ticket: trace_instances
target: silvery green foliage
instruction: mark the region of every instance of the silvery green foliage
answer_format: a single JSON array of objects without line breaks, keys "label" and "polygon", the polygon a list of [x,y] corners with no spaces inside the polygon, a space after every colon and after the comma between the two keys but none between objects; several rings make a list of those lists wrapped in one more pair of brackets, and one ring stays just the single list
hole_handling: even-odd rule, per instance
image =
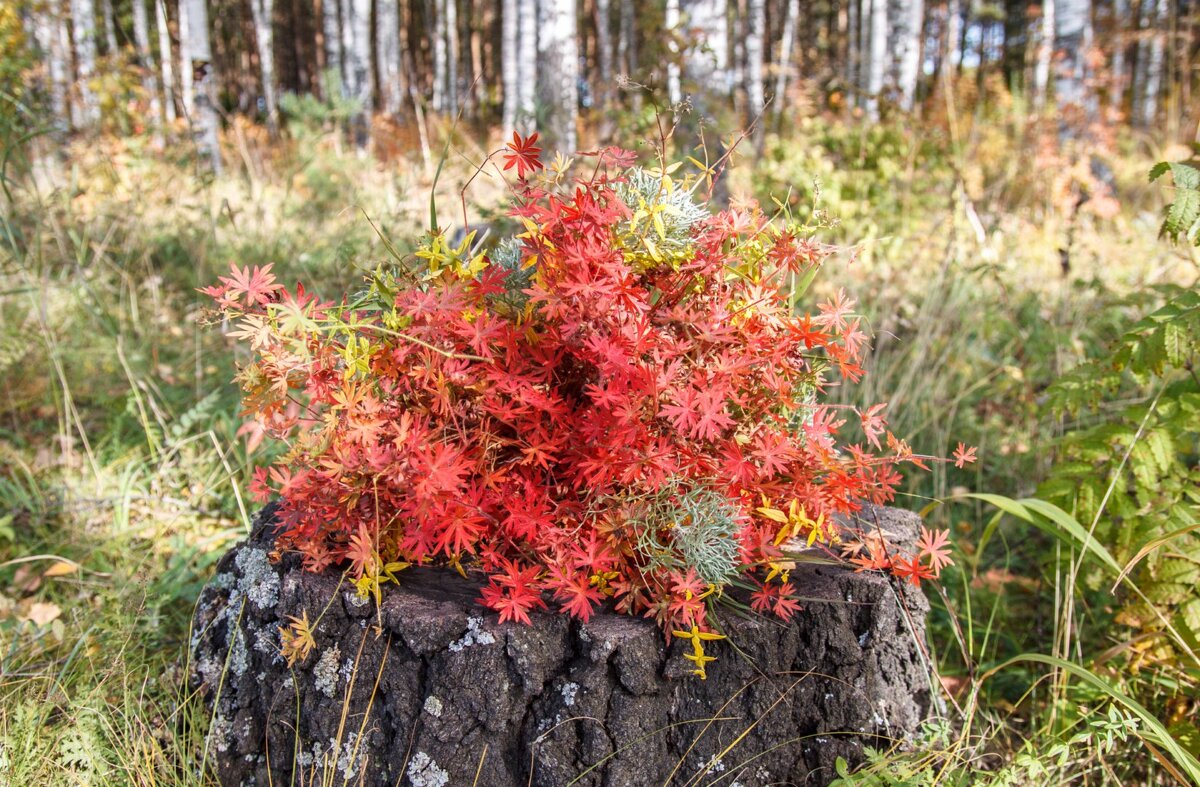
[{"label": "silvery green foliage", "polygon": [[497,296],[497,299],[515,309],[523,308],[529,297],[523,292],[531,286],[535,266],[523,267],[522,243],[514,237],[502,239],[489,254],[491,264],[507,272],[504,284],[505,294]]},{"label": "silvery green foliage", "polygon": [[737,575],[739,546],[736,535],[742,524],[742,511],[733,501],[716,491],[678,479],[667,483],[654,493],[626,502],[630,526],[637,532],[637,548],[655,568],[684,571],[691,567],[705,583],[722,586]]},{"label": "silvery green foliage", "polygon": [[655,242],[661,252],[667,255],[676,255],[685,252],[691,243],[693,231],[696,225],[709,217],[709,212],[701,205],[694,201],[690,192],[676,186],[668,190],[664,185],[662,177],[640,168],[632,169],[627,180],[616,185],[615,192],[618,198],[633,211],[644,209],[650,210],[659,205],[666,205],[666,210],[659,211],[665,232],[663,237],[655,236]]}]

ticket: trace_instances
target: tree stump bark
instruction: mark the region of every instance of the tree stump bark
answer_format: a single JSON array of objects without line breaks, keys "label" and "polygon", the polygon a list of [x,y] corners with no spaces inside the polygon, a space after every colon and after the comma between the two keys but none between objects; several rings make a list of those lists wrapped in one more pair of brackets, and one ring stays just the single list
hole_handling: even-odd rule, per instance
[{"label": "tree stump bark", "polygon": [[[414,787],[540,785],[735,785],[824,784],[835,778],[834,760],[862,761],[864,746],[887,748],[910,739],[931,708],[931,675],[924,649],[927,602],[920,591],[880,575],[854,573],[834,566],[802,566],[791,573],[805,609],[789,623],[725,612],[717,617],[729,640],[713,642],[707,681],[690,676],[684,641],[668,642],[652,622],[600,610],[586,625],[557,613],[534,614],[533,625],[499,624],[495,614],[475,604],[481,585],[444,569],[408,569],[398,587],[387,585],[381,606],[359,599],[338,573],[306,574],[290,556],[272,565],[271,509],[265,510],[252,536],[225,556],[198,600],[192,639],[192,677],[212,712],[207,754],[223,784],[405,784]],[[317,647],[292,669],[280,655],[280,627],[307,614]],[[915,538],[917,516],[893,509],[867,508],[861,516],[903,539]]]}]

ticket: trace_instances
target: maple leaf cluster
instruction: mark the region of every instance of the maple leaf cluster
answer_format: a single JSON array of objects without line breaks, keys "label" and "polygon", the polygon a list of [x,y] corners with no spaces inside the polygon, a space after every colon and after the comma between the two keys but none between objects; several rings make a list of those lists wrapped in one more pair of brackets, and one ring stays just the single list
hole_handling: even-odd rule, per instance
[{"label": "maple leaf cluster", "polygon": [[[746,577],[758,586],[753,606],[787,618],[799,609],[788,575],[790,549],[834,547],[846,538],[840,516],[893,498],[901,463],[922,461],[887,430],[882,405],[860,412],[819,403],[831,380],[861,378],[865,338],[851,300],[840,292],[811,314],[796,312],[794,281],[807,281],[832,251],[803,226],[777,224],[752,203],[712,214],[694,197],[703,181],[634,167],[630,153],[600,150],[589,176],[564,188],[542,168],[534,138],[516,138],[504,158],[518,176],[513,216],[525,231],[494,249],[433,234],[409,263],[375,271],[363,290],[335,304],[278,283],[270,267],[237,269],[206,290],[254,356],[239,372],[252,439],[274,438],[287,449],[270,467],[256,468],[252,490],[259,499],[279,497],[280,548],[297,550],[310,571],[345,564],[365,595],[407,564],[440,564],[480,570],[489,578],[481,600],[504,620],[530,622],[529,613],[551,602],[584,621],[608,598],[621,611],[653,617],[667,631],[688,632],[701,672],[707,605],[725,583]],[[920,580],[945,566],[944,542],[927,541],[925,553],[870,565]],[[848,419],[855,418],[865,444],[845,441]]]}]

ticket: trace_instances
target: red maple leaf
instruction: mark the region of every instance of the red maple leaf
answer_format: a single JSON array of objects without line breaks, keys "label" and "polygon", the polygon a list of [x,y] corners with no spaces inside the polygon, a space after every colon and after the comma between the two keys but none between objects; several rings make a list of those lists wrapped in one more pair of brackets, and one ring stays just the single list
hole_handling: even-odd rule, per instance
[{"label": "red maple leaf", "polygon": [[264,305],[272,301],[274,293],[284,288],[276,282],[272,270],[273,264],[241,268],[233,263],[230,277],[219,277],[227,292],[234,301],[245,295],[248,306],[255,303]]},{"label": "red maple leaf", "polygon": [[513,140],[506,145],[507,150],[512,152],[505,152],[503,156],[505,163],[503,169],[507,170],[516,166],[518,178],[522,179],[526,178],[526,172],[534,172],[543,168],[540,158],[541,148],[535,146],[538,136],[537,131],[524,138],[514,131]]},{"label": "red maple leaf", "polygon": [[930,531],[922,525],[920,538],[916,543],[920,556],[927,558],[931,569],[935,576],[940,575],[941,568],[954,563],[949,554],[949,530],[942,530]]},{"label": "red maple leaf", "polygon": [[955,466],[962,469],[966,464],[975,463],[977,447],[966,447],[964,443],[959,442],[953,454],[954,462]]}]

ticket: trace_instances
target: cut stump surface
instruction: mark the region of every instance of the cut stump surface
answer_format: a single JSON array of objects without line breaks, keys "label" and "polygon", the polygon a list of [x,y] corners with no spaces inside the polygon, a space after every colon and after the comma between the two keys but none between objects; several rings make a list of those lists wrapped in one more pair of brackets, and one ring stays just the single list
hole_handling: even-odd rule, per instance
[{"label": "cut stump surface", "polygon": [[[597,786],[825,784],[834,778],[836,757],[860,763],[865,745],[885,749],[910,739],[930,711],[931,676],[924,652],[927,601],[919,591],[882,575],[855,573],[832,566],[801,566],[790,575],[805,608],[790,623],[717,611],[728,640],[709,643],[708,680],[692,677],[683,640],[668,643],[654,623],[601,610],[585,624],[558,613],[533,613],[531,626],[499,623],[495,614],[477,605],[480,585],[445,569],[409,569],[401,574],[401,587],[386,586],[381,607],[358,598],[338,573],[304,573],[290,556],[272,565],[271,509],[265,510],[251,537],[226,554],[198,601],[191,647],[192,678],[212,710],[208,757],[223,784],[477,785],[481,787],[593,785]],[[313,627],[316,649],[291,669],[280,655],[280,627],[306,614]],[[911,512],[869,507],[860,516],[911,543],[919,521]]]}]

